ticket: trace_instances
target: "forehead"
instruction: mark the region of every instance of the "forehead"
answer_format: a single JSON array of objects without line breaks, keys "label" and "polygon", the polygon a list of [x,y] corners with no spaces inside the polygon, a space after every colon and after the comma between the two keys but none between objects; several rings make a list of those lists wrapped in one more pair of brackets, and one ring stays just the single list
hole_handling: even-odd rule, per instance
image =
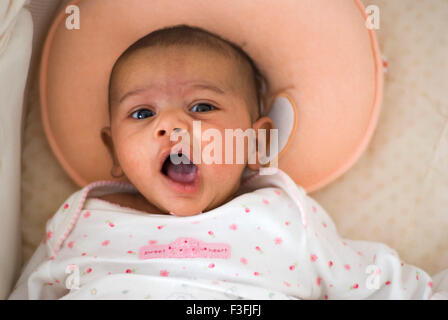
[{"label": "forehead", "polygon": [[134,89],[144,84],[151,85],[162,85],[174,88],[176,86],[192,80],[204,80],[225,88],[229,91],[237,91],[241,86],[240,82],[242,67],[237,59],[227,53],[201,46],[181,45],[183,46],[172,45],[167,47],[158,46],[145,48],[140,49],[126,56],[118,62],[111,80],[111,85],[115,94],[115,99],[119,99],[126,91]]}]

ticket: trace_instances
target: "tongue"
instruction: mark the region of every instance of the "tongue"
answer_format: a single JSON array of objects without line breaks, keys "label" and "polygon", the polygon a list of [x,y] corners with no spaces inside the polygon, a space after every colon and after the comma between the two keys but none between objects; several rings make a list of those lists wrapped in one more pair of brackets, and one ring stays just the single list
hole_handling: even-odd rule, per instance
[{"label": "tongue", "polygon": [[180,183],[191,183],[195,180],[197,173],[197,169],[196,165],[192,164],[186,164],[182,163],[178,164],[174,164],[168,160],[164,166],[164,170],[167,176],[173,180]]}]

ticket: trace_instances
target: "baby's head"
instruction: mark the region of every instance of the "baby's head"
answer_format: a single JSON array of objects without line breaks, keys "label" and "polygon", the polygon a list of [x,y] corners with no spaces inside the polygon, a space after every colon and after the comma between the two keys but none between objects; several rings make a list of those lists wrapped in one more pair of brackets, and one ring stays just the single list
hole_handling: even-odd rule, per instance
[{"label": "baby's head", "polygon": [[[260,74],[252,60],[238,47],[202,29],[182,25],[156,31],[141,39],[128,48],[115,63],[110,77],[109,90],[109,108],[110,126],[102,129],[102,138],[113,159],[113,171],[120,172],[133,184],[147,201],[164,213],[171,213],[182,216],[194,215],[215,208],[232,199],[240,185],[244,169],[248,166],[254,171],[260,168],[260,163],[248,163],[247,140],[245,144],[244,164],[236,160],[236,141],[225,139],[225,129],[254,129],[258,137],[258,129],[272,129],[271,119],[262,115],[260,109]],[[190,155],[191,164],[174,165],[170,159],[173,148],[180,141],[170,141],[170,135],[174,132],[188,133],[190,140],[183,138],[182,153]],[[222,146],[221,153],[214,154],[215,150],[207,152],[207,146],[212,142],[201,134],[198,141],[193,131],[193,121],[199,121],[201,132],[219,132],[223,141],[214,141],[214,146]],[[194,156],[208,154],[219,160],[209,164]],[[229,154],[226,159],[226,143],[233,148],[232,164],[228,164]]]}]

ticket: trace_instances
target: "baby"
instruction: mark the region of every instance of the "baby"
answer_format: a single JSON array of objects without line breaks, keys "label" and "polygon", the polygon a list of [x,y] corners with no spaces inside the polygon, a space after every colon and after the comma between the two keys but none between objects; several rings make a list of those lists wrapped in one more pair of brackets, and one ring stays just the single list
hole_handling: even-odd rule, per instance
[{"label": "baby", "polygon": [[[271,118],[260,116],[259,103],[259,73],[251,59],[239,48],[206,33],[185,28],[179,28],[158,31],[142,39],[130,47],[117,61],[112,71],[109,90],[110,126],[102,129],[103,139],[109,150],[114,164],[112,172],[120,170],[140,192],[132,197],[128,194],[109,195],[102,198],[153,213],[170,213],[181,216],[188,216],[213,209],[232,199],[239,188],[245,164],[203,164],[201,159],[192,159],[191,164],[172,165],[169,157],[175,142],[170,141],[170,134],[177,130],[185,130],[192,136],[193,121],[200,121],[202,131],[212,128],[219,131],[224,138],[226,129],[238,128],[244,130],[272,129]],[[183,153],[194,154],[191,143]],[[260,165],[248,164],[250,169],[257,170]],[[201,140],[203,150],[207,141]],[[221,157],[222,163],[226,155],[223,151]]]},{"label": "baby", "polygon": [[[46,236],[25,268],[9,299],[413,299],[448,298],[448,272],[443,272],[432,278],[422,270],[402,262],[395,251],[384,244],[341,239],[331,219],[321,206],[278,168],[270,175],[255,174],[262,167],[259,159],[251,163],[248,159],[250,152],[245,145],[243,163],[225,164],[226,152],[218,155],[222,163],[205,163],[196,158],[191,141],[176,149],[172,133],[185,132],[193,136],[193,121],[200,121],[202,133],[211,128],[225,137],[225,129],[254,129],[259,140],[258,129],[273,129],[272,120],[263,114],[260,92],[260,75],[253,61],[238,47],[204,30],[183,25],[156,31],[136,42],[118,59],[111,73],[109,90],[110,126],[102,129],[101,136],[113,159],[112,177],[126,176],[130,183],[100,181],[92,183],[70,196],[47,223]],[[206,147],[207,139],[200,139],[201,146]],[[223,139],[221,145],[236,144]],[[182,159],[183,163],[174,162],[175,155]]]}]

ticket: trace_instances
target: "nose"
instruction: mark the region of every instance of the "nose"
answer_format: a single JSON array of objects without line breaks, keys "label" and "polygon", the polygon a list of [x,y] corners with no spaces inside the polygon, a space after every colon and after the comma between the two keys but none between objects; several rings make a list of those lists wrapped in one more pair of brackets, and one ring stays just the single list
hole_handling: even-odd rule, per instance
[{"label": "nose", "polygon": [[179,132],[183,130],[188,130],[188,125],[185,119],[182,117],[181,112],[177,111],[166,111],[159,114],[158,119],[154,133],[156,139],[165,137],[169,138],[172,132]]},{"label": "nose", "polygon": [[[156,134],[158,137],[162,137],[168,134],[167,130],[163,129],[159,129]],[[183,129],[179,128],[173,128],[172,132],[179,132]]]}]

